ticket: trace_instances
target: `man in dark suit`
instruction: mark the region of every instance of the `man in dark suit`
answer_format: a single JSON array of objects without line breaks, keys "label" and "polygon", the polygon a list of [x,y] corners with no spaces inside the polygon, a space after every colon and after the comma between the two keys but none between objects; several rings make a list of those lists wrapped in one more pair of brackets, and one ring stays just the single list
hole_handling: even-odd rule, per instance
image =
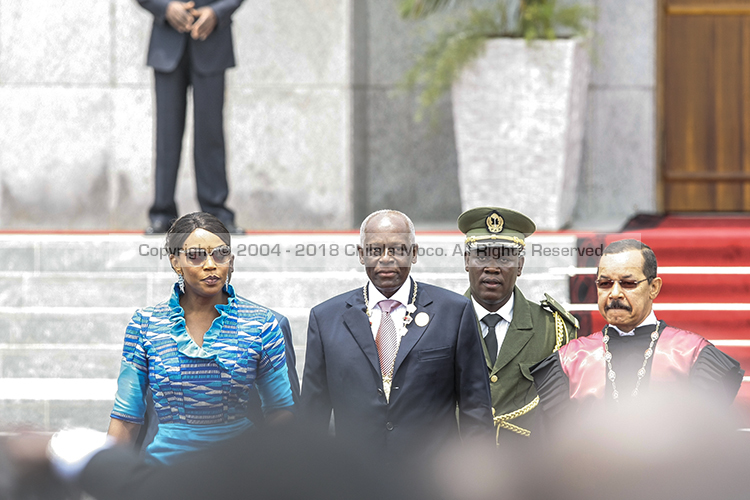
[{"label": "man in dark suit", "polygon": [[375,453],[386,453],[390,457],[402,457],[409,452],[424,454],[434,451],[460,434],[455,410],[458,405],[461,437],[479,436],[491,443],[492,419],[489,388],[475,316],[469,300],[453,292],[414,281],[409,276],[411,265],[417,261],[417,246],[414,241],[414,226],[404,214],[386,209],[367,216],[361,227],[358,259],[365,267],[369,282],[364,286],[331,299],[313,308],[310,314],[301,400],[301,412],[308,425],[317,430],[328,428],[333,410],[335,434],[338,438],[359,442]]},{"label": "man in dark suit", "polygon": [[139,4],[153,14],[154,20],[149,46],[147,64],[154,68],[156,103],[156,152],[155,197],[149,213],[151,223],[146,233],[164,233],[178,214],[174,198],[185,123],[187,89],[192,85],[194,112],[194,159],[198,199],[202,211],[216,215],[234,235],[244,232],[235,226],[234,213],[225,206],[228,193],[223,125],[224,83],[225,70],[235,65],[231,29],[231,17],[243,0],[198,0],[187,2],[164,0],[138,0]]}]

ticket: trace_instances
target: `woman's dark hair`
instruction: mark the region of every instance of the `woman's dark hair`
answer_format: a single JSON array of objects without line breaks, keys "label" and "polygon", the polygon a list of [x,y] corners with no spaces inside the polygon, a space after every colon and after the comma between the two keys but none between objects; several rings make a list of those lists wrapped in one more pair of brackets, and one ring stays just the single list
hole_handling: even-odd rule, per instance
[{"label": "woman's dark hair", "polygon": [[171,255],[175,255],[183,246],[190,234],[197,229],[203,229],[214,234],[220,238],[227,246],[231,246],[231,237],[229,232],[223,223],[214,215],[204,212],[195,212],[185,215],[176,220],[171,226],[166,234],[166,250]]}]

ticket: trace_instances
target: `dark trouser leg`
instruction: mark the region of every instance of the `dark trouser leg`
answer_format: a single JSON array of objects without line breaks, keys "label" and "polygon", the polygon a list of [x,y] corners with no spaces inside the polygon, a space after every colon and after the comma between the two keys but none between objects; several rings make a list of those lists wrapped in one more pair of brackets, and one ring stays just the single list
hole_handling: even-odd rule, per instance
[{"label": "dark trouser leg", "polygon": [[223,128],[223,113],[225,82],[224,72],[208,75],[199,75],[192,73],[195,135],[194,158],[198,200],[202,210],[216,216],[226,224],[234,224],[234,213],[224,205],[228,195],[228,186],[226,172],[225,148]]},{"label": "dark trouser leg", "polygon": [[149,212],[149,216],[152,223],[168,223],[179,216],[174,198],[186,118],[187,89],[189,84],[189,59],[184,57],[175,71],[168,73],[154,71],[156,102],[156,133],[155,190],[154,202]]}]

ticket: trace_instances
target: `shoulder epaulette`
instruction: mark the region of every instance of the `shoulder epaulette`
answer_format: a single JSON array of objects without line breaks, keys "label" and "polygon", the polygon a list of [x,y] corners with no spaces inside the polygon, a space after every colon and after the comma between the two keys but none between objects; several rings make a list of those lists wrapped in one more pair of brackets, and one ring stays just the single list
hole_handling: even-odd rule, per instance
[{"label": "shoulder epaulette", "polygon": [[581,328],[580,327],[579,322],[575,317],[559,304],[556,300],[552,298],[549,294],[545,293],[545,300],[542,301],[540,305],[545,308],[549,309],[551,311],[555,311],[562,315],[560,316],[577,329]]}]

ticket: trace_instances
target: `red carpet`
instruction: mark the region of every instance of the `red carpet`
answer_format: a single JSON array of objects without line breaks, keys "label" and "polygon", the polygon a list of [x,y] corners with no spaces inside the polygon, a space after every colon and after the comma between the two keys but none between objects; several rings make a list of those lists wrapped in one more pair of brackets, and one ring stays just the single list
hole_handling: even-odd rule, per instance
[{"label": "red carpet", "polygon": [[[578,247],[600,248],[614,241],[627,238],[640,239],[655,251],[664,285],[655,305],[657,316],[673,326],[696,332],[716,343],[719,348],[739,361],[750,377],[750,250],[750,216],[744,215],[690,215],[660,216],[640,215],[632,219],[620,233],[601,235],[579,234]],[[570,277],[571,304],[596,304],[595,276],[590,274]],[[582,325],[582,333],[600,330],[605,324],[598,311],[590,312],[575,312]],[[744,425],[750,427],[750,382],[744,382],[735,406],[743,415]],[[582,256],[578,260],[578,267],[595,267],[599,257]]]}]

